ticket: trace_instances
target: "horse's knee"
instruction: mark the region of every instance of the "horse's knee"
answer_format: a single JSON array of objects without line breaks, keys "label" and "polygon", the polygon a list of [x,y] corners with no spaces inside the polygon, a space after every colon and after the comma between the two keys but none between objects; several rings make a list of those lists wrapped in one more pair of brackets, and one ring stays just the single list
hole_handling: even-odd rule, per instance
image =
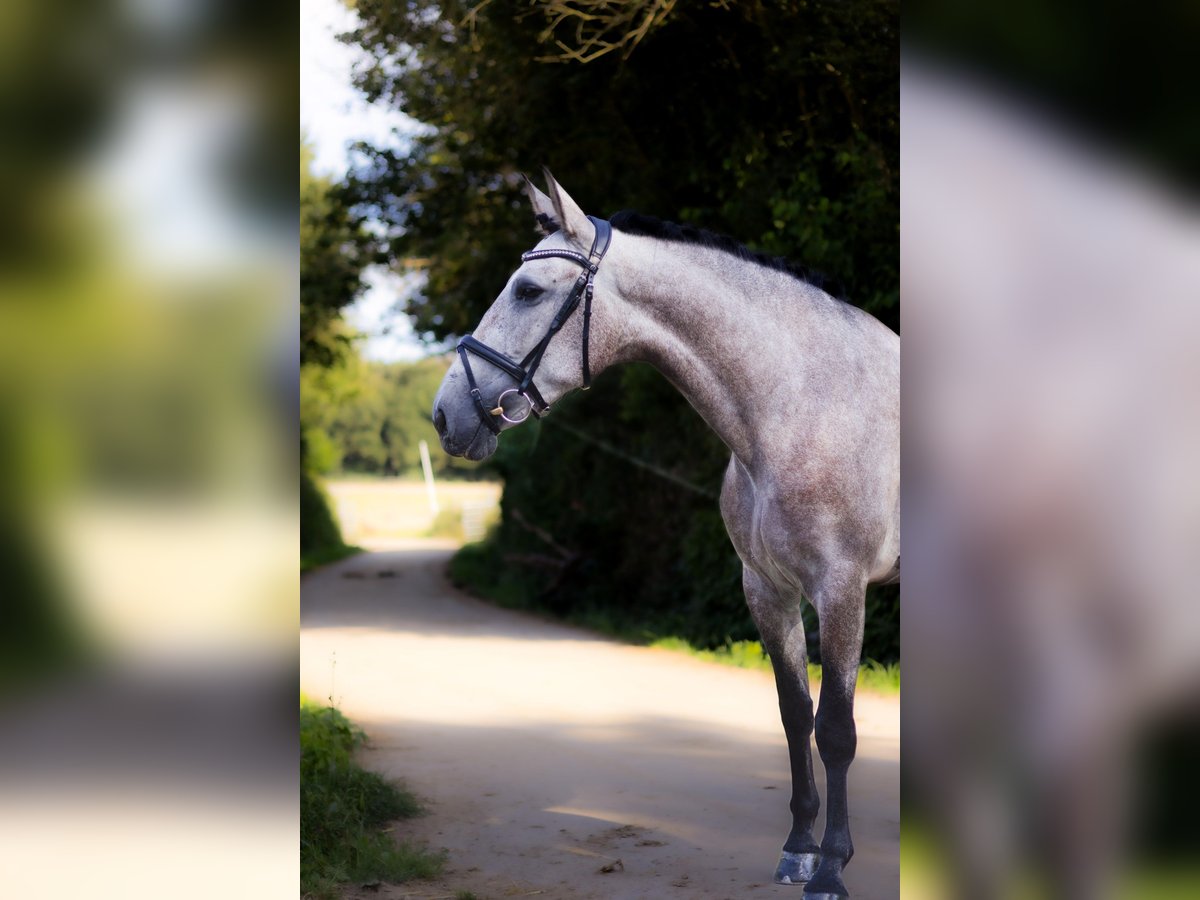
[{"label": "horse's knee", "polygon": [[844,709],[829,710],[823,708],[816,714],[815,725],[815,736],[821,759],[826,766],[848,765],[854,759],[857,743],[856,728],[852,712]]},{"label": "horse's knee", "polygon": [[782,718],[786,729],[790,730],[794,729],[800,736],[807,737],[813,733],[814,723],[813,705],[811,696],[797,688],[795,691],[781,689],[779,691],[779,704]]},{"label": "horse's knee", "polygon": [[802,733],[807,736],[813,733],[815,721],[814,717],[813,704],[810,696],[805,696],[799,701],[795,716],[796,725]]}]

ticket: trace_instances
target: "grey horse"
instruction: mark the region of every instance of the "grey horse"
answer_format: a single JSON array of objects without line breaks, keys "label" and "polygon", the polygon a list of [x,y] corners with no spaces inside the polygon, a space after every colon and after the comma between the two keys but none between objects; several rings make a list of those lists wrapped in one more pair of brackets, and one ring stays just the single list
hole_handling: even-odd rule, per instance
[{"label": "grey horse", "polygon": [[[543,239],[510,278],[472,336],[464,338],[434,402],[434,423],[446,452],[478,461],[496,450],[498,434],[587,382],[591,374],[623,362],[651,363],[680,390],[732,452],[720,498],[723,519],[742,563],[745,597],[774,669],[792,773],[792,826],[774,877],[779,884],[805,884],[806,900],[849,897],[842,871],[853,854],[847,807],[847,775],[857,744],[853,705],[863,635],[866,586],[899,579],[900,353],[898,336],[869,314],[836,299],[785,267],[715,235],[628,213],[616,214],[611,223],[588,217],[547,172],[548,195],[525,181]],[[801,608],[805,597],[818,612],[823,670],[819,708],[814,719]],[[811,833],[820,806],[809,739],[813,733],[827,776],[827,823],[820,846]]]}]

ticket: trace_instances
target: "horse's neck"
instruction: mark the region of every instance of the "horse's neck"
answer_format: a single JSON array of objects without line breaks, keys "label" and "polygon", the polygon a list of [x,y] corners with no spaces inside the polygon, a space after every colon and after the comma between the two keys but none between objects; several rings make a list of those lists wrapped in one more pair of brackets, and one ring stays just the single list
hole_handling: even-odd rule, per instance
[{"label": "horse's neck", "polygon": [[808,287],[797,280],[726,254],[669,242],[657,242],[651,253],[639,246],[638,260],[626,268],[621,289],[629,314],[623,325],[619,361],[645,361],[659,369],[685,396],[737,457],[750,468],[770,444],[762,432],[777,427],[789,395],[794,397],[802,381],[800,344],[811,330],[804,325],[809,312],[801,296]]}]

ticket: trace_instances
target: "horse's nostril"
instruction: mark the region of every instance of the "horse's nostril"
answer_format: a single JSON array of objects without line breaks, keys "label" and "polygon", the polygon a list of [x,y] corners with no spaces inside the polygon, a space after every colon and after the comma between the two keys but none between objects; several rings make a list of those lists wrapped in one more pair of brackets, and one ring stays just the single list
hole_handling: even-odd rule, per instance
[{"label": "horse's nostril", "polygon": [[444,436],[446,431],[446,417],[444,412],[440,406],[435,409],[434,422],[435,428],[440,436]]}]

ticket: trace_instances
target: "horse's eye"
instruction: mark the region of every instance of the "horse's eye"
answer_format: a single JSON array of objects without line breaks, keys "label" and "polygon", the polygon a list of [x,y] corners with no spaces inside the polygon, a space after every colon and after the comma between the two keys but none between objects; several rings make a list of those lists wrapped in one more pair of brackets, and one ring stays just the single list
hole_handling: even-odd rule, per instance
[{"label": "horse's eye", "polygon": [[536,299],[544,293],[542,288],[530,282],[520,282],[515,289],[515,295],[517,299],[526,302],[531,302]]}]

